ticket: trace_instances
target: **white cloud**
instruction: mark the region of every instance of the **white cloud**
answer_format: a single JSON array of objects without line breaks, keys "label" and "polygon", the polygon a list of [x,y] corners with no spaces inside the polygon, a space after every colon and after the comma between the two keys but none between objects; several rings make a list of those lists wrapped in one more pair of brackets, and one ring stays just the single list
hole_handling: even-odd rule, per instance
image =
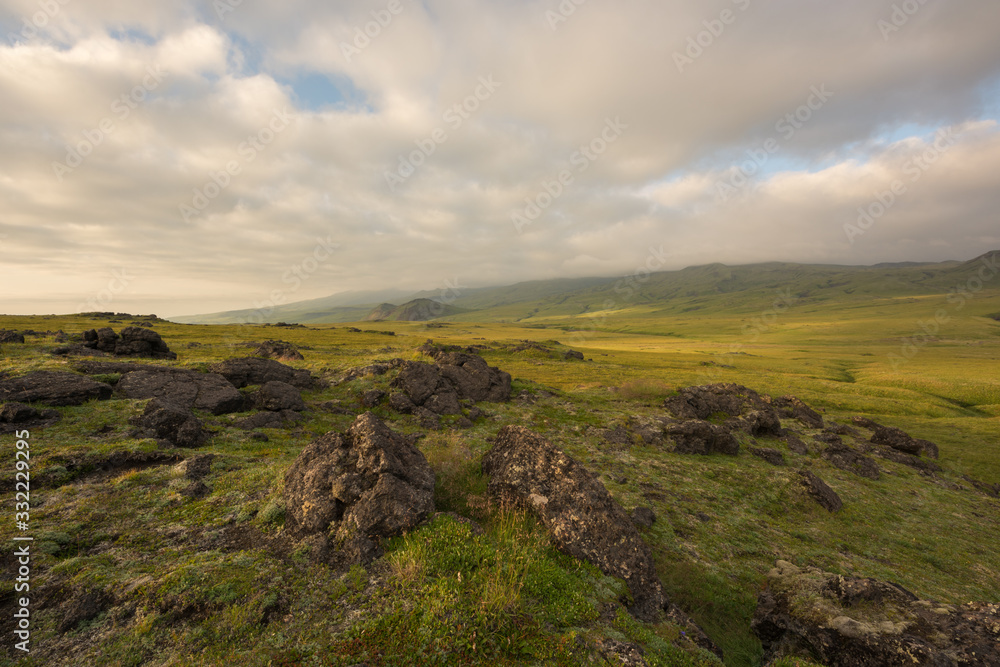
[{"label": "white cloud", "polygon": [[[986,0],[930,5],[885,41],[876,22],[893,11],[889,1],[730,3],[737,19],[681,74],[672,57],[729,3],[585,3],[553,32],[545,18],[554,0],[444,2],[401,0],[403,9],[349,62],[340,49],[388,3],[291,1],[279,4],[243,3],[222,17],[198,3],[67,2],[35,38],[0,47],[0,96],[15,103],[0,106],[0,192],[1,278],[11,285],[28,264],[36,278],[0,310],[69,310],[93,293],[111,270],[126,267],[141,276],[120,303],[158,303],[162,315],[245,306],[283,286],[282,275],[311,252],[318,239],[334,238],[342,248],[291,295],[300,300],[350,288],[429,287],[458,276],[463,284],[506,283],[538,277],[632,271],[652,246],[672,249],[671,268],[710,261],[743,262],[773,259],[853,263],[971,257],[997,236],[989,215],[997,209],[1000,141],[995,123],[983,121],[981,91],[1000,77],[999,4]],[[912,124],[930,128],[955,127],[959,140],[862,236],[849,243],[842,226],[894,179],[912,179],[912,161],[928,148],[920,136],[887,145],[878,139]],[[309,72],[325,73],[355,99],[320,112],[294,108],[287,81]],[[736,197],[721,203],[714,188],[771,137],[780,147]],[[566,168],[573,179],[522,235],[511,225],[511,213],[538,196]],[[392,193],[384,177],[439,129],[444,135],[416,173]],[[814,86],[826,86],[833,95],[788,137],[775,124],[807,102]],[[52,170],[109,118],[114,125],[79,166],[59,181]],[[159,65],[169,75],[124,117],[111,106]],[[580,149],[598,139],[609,117],[629,126],[600,156],[579,162]],[[0,24],[7,35],[38,7],[30,1],[3,0]],[[473,111],[445,115],[490,76],[502,84]],[[212,189],[212,178],[230,181],[197,215],[185,220],[179,208]],[[288,109],[295,119],[278,132],[267,133],[275,113]],[[238,174],[220,177],[235,162]]]}]

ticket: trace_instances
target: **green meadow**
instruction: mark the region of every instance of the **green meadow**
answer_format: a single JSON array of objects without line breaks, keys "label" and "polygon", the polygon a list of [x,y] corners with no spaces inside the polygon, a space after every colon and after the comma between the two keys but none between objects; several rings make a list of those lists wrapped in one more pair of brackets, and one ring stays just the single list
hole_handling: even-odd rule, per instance
[{"label": "green meadow", "polygon": [[[197,453],[216,453],[204,499],[183,497],[181,476],[171,464],[100,470],[99,463],[122,451],[191,456],[195,451],[157,449],[155,441],[130,438],[128,419],[141,413],[145,402],[118,399],[59,409],[62,421],[32,433],[32,531],[36,538],[33,576],[35,653],[17,660],[18,665],[567,665],[586,664],[609,639],[639,643],[652,665],[711,665],[715,659],[696,648],[671,623],[640,624],[621,609],[624,584],[553,550],[532,518],[488,503],[479,462],[502,425],[522,424],[544,435],[595,472],[623,507],[652,506],[659,520],[644,532],[667,590],[725,652],[727,665],[760,666],[762,648],[748,628],[765,575],[778,558],[835,572],[893,580],[924,598],[945,602],[1000,601],[1000,501],[976,490],[965,477],[1000,484],[1000,284],[969,285],[970,265],[857,269],[779,265],[742,275],[740,268],[701,267],[685,277],[639,276],[558,294],[526,293],[501,305],[494,294],[470,294],[454,303],[460,313],[431,322],[310,323],[306,328],[158,323],[155,329],[180,357],[173,365],[204,370],[213,361],[249,354],[247,342],[276,338],[298,345],[306,359],[289,365],[308,369],[330,385],[303,393],[310,410],[300,426],[265,430],[266,442],[232,426],[232,417],[198,414],[214,435]],[[445,515],[386,545],[386,556],[369,567],[337,572],[315,563],[284,535],[283,474],[311,438],[348,427],[354,418],[320,409],[331,402],[358,413],[363,390],[389,387],[387,376],[337,382],[349,369],[390,358],[425,359],[416,349],[428,339],[445,344],[482,346],[481,355],[514,377],[514,401],[482,406],[490,416],[470,428],[424,432],[415,419],[379,406],[372,410],[400,432],[427,434],[418,443],[437,474],[436,505],[482,523],[481,536]],[[868,480],[830,466],[818,453],[794,455],[782,441],[762,439],[759,444],[781,450],[790,464],[777,469],[743,450],[738,457],[682,455],[644,443],[610,446],[598,430],[663,417],[663,400],[683,386],[732,381],[773,396],[796,395],[836,424],[862,415],[939,444],[943,472],[931,476],[881,458],[882,480]],[[49,333],[0,347],[5,373],[70,369],[75,359],[50,355],[58,344]],[[108,320],[83,316],[0,316],[0,328],[79,334]],[[97,617],[60,631],[59,601],[91,591],[111,601]],[[813,502],[795,480],[802,467],[820,474],[844,500],[844,510],[832,515]],[[2,478],[14,479],[14,437],[1,435]],[[5,575],[0,593],[5,619],[14,602],[13,582]],[[13,552],[12,516],[1,523],[5,554]],[[12,508],[13,486],[3,485],[3,508]],[[524,341],[538,342],[549,350],[516,349]],[[583,352],[584,362],[563,356],[568,349]]]}]

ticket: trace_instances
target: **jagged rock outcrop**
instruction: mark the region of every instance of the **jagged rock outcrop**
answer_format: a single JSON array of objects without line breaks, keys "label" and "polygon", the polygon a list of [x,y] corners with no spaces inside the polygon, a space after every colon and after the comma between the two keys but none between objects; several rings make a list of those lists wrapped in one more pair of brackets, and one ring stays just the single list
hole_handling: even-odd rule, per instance
[{"label": "jagged rock outcrop", "polygon": [[201,422],[190,410],[172,403],[168,399],[154,398],[147,403],[142,415],[133,419],[132,423],[138,427],[140,436],[167,441],[178,447],[197,447],[204,443],[206,436]]},{"label": "jagged rock outcrop", "polygon": [[899,428],[884,426],[866,417],[856,416],[851,419],[854,425],[867,429],[872,432],[871,443],[890,448],[899,452],[913,456],[925,455],[935,459],[939,458],[939,447],[934,443],[926,440],[914,438]]},{"label": "jagged rock outcrop", "polygon": [[0,329],[0,343],[14,343],[25,344],[25,335],[17,331],[4,329]]},{"label": "jagged rock outcrop", "polygon": [[365,413],[343,434],[331,432],[312,442],[303,450],[285,476],[286,530],[294,537],[333,533],[333,551],[349,552],[350,560],[375,558],[379,539],[397,536],[413,529],[426,520],[434,511],[433,493],[435,477],[425,457],[403,436],[391,430],[373,414]]},{"label": "jagged rock outcrop", "polygon": [[635,602],[634,614],[642,618],[653,620],[666,601],[650,550],[623,509],[596,478],[580,464],[540,436],[522,427],[506,425],[499,433],[491,450],[483,457],[482,470],[489,478],[489,494],[500,502],[522,507],[536,514],[545,525],[556,547],[566,553],[594,564],[607,574],[620,577],[628,583]]},{"label": "jagged rock outcrop", "polygon": [[675,452],[685,454],[709,455],[718,453],[734,456],[740,452],[740,444],[730,430],[718,425],[695,419],[669,424],[665,427],[665,434],[676,443]]},{"label": "jagged rock outcrop", "polygon": [[0,403],[0,433],[9,433],[17,430],[41,428],[58,422],[61,417],[59,411],[48,409],[40,410],[27,404],[16,402]]},{"label": "jagged rock outcrop", "polygon": [[995,667],[1000,664],[1000,605],[995,603],[941,604],[922,600],[896,584],[873,579],[835,575],[813,568],[801,568],[780,560],[768,576],[768,586],[760,593],[752,628],[763,644],[766,661],[783,656],[810,656],[831,667],[874,667],[960,665]]},{"label": "jagged rock outcrop", "polygon": [[812,497],[823,507],[833,514],[843,508],[843,502],[837,493],[818,476],[814,472],[803,470],[800,472],[801,482],[811,497]]},{"label": "jagged rock outcrop", "polygon": [[254,346],[252,354],[257,357],[286,361],[304,360],[304,357],[296,346],[288,342],[277,340],[267,340],[256,344],[250,344]]},{"label": "jagged rock outcrop", "polygon": [[0,401],[27,403],[40,403],[52,406],[66,406],[79,405],[91,400],[106,400],[112,397],[112,387],[106,383],[98,382],[81,375],[59,371],[33,371],[23,376],[0,380]]},{"label": "jagged rock outcrop", "polygon": [[806,404],[797,397],[788,395],[773,400],[772,403],[780,416],[785,418],[796,419],[811,428],[820,429],[824,428],[824,421],[821,415]]},{"label": "jagged rock outcrop", "polygon": [[755,436],[762,435],[780,436],[782,432],[780,418],[769,397],[763,396],[745,386],[727,383],[682,388],[678,395],[666,399],[663,406],[680,418],[690,420],[706,420],[726,416],[724,425],[731,430],[740,430]]},{"label": "jagged rock outcrop", "polygon": [[667,600],[657,573],[651,551],[641,537],[630,516],[595,477],[574,459],[537,434],[520,426],[504,426],[496,437],[493,448],[483,456],[482,471],[489,477],[488,494],[501,503],[526,509],[536,515],[545,526],[552,542],[560,551],[592,563],[604,573],[624,579],[630,589],[634,603],[631,612],[640,619],[654,621],[662,609],[704,647],[722,655],[697,625]]},{"label": "jagged rock outcrop", "polygon": [[287,383],[301,389],[311,389],[315,383],[309,370],[296,369],[273,360],[254,357],[229,359],[211,366],[212,371],[224,377],[237,388],[241,388],[251,385],[262,385],[271,381],[278,381]]},{"label": "jagged rock outcrop", "polygon": [[874,460],[842,442],[838,435],[836,441],[832,441],[822,453],[822,457],[838,468],[858,475],[868,479],[877,480],[882,477],[878,466]]},{"label": "jagged rock outcrop", "polygon": [[874,444],[887,446],[895,450],[912,455],[924,454],[935,459],[939,457],[939,451],[937,445],[927,440],[915,439],[900,429],[891,427],[878,426],[874,431],[871,440]]},{"label": "jagged rock outcrop", "polygon": [[206,410],[215,415],[220,415],[243,411],[246,398],[221,375],[177,369],[167,371],[153,372],[141,371],[128,373],[117,383],[116,388],[119,393],[129,399],[143,399],[160,398],[181,408]]},{"label": "jagged rock outcrop", "polygon": [[279,381],[269,381],[261,386],[251,399],[255,408],[273,412],[279,412],[287,410],[298,411],[306,411],[306,406],[303,400],[299,389],[287,383]]},{"label": "jagged rock outcrop", "polygon": [[435,364],[407,361],[401,363],[400,372],[391,385],[396,388],[401,389],[414,406],[423,407],[438,415],[462,414],[461,400],[502,402],[509,400],[511,387],[511,376],[495,367],[490,367],[481,356],[460,352],[443,352],[434,350]]},{"label": "jagged rock outcrop", "polygon": [[748,447],[751,454],[775,466],[785,466],[785,459],[783,454],[779,451],[772,448],[752,447]]}]

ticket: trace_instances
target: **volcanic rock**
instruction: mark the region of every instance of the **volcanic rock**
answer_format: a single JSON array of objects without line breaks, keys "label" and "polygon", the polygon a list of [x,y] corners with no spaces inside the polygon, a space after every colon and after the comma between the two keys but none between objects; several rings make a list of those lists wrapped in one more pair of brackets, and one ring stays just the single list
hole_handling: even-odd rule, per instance
[{"label": "volcanic rock", "polygon": [[820,429],[824,427],[824,422],[822,416],[798,398],[794,396],[784,396],[773,400],[773,404],[781,417],[797,419],[808,427],[813,428]]},{"label": "volcanic rock", "polygon": [[163,398],[153,398],[147,405],[142,415],[132,420],[133,424],[140,428],[141,434],[145,437],[166,440],[178,447],[196,447],[202,445],[206,438],[201,421],[194,416],[189,409],[176,405]]},{"label": "volcanic rock", "polygon": [[892,427],[877,426],[871,439],[872,443],[887,446],[895,450],[914,455],[925,454],[933,458],[939,458],[938,446],[933,443],[925,440],[915,439],[900,429]]},{"label": "volcanic rock", "polygon": [[245,397],[238,391],[221,375],[178,369],[168,371],[154,372],[141,371],[128,373],[117,383],[116,389],[128,399],[146,399],[159,397],[181,408],[206,410],[215,415],[219,415],[242,411],[245,404]]},{"label": "volcanic rock", "polygon": [[839,511],[843,506],[843,502],[833,489],[827,485],[824,481],[811,471],[801,470],[800,474],[802,478],[802,482],[808,492],[819,504],[832,513]]},{"label": "volcanic rock", "polygon": [[[159,334],[151,329],[135,326],[125,327],[121,332],[120,338],[115,345],[114,352],[115,356],[134,356],[173,360],[177,358],[176,353],[170,351],[168,347]],[[100,332],[97,338],[100,342]]]},{"label": "volcanic rock", "polygon": [[783,455],[780,451],[770,448],[748,447],[751,454],[758,457],[775,466],[785,466],[785,460]]},{"label": "volcanic rock", "polygon": [[768,577],[768,586],[760,594],[751,628],[762,642],[766,662],[785,656],[810,655],[829,667],[899,667],[914,665],[973,665],[985,667],[1000,665],[1000,605],[993,603],[943,604],[921,600],[898,585],[873,579],[835,575],[813,568],[799,568],[787,562],[779,561]]},{"label": "volcanic rock", "polygon": [[303,411],[307,408],[298,389],[290,384],[279,381],[268,381],[252,397],[254,405],[257,409],[275,412],[286,410]]},{"label": "volcanic rock", "polygon": [[544,524],[555,546],[565,553],[592,563],[607,574],[623,578],[628,584],[635,602],[634,614],[638,617],[653,620],[666,601],[650,550],[625,511],[594,476],[581,465],[540,436],[522,427],[505,425],[496,438],[494,446],[484,457],[482,463],[483,472],[490,477],[488,493],[502,503],[523,507],[537,515]]},{"label": "volcanic rock", "polygon": [[335,546],[355,552],[349,559],[367,560],[378,552],[373,547],[379,539],[397,536],[418,526],[434,511],[433,493],[435,476],[423,454],[409,443],[408,439],[392,431],[372,413],[365,413],[343,434],[331,432],[312,442],[301,453],[287,473],[285,479],[286,509],[286,530],[293,536],[300,537],[333,531]]},{"label": "volcanic rock", "polygon": [[253,357],[229,359],[213,365],[210,370],[223,376],[238,389],[251,385],[262,385],[271,381],[285,382],[301,389],[309,389],[313,387],[314,381],[309,371],[296,369],[273,360]]},{"label": "volcanic rock", "polygon": [[718,453],[735,456],[739,453],[740,445],[731,432],[724,427],[695,419],[666,425],[665,433],[676,442],[676,453],[706,455]]},{"label": "volcanic rock", "polygon": [[279,360],[303,360],[304,358],[296,346],[288,342],[277,340],[267,340],[255,345],[252,353],[254,356]]},{"label": "volcanic rock", "polygon": [[58,371],[33,371],[23,376],[0,380],[0,401],[8,401],[26,403],[41,403],[52,406],[64,406],[79,405],[92,399],[105,400],[111,398],[112,392],[111,386],[77,374]]},{"label": "volcanic rock", "polygon": [[880,470],[874,460],[866,456],[849,446],[839,441],[828,446],[822,453],[822,457],[838,468],[858,475],[868,479],[877,480],[881,478]]}]

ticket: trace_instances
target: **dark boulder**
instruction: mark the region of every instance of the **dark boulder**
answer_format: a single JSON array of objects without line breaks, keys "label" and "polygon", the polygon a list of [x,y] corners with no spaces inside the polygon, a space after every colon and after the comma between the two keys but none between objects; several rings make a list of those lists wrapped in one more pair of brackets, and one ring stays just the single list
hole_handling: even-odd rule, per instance
[{"label": "dark boulder", "polygon": [[134,372],[169,372],[178,370],[182,370],[172,366],[163,365],[143,364],[124,362],[110,362],[87,359],[88,360],[81,360],[73,364],[73,368],[83,373],[91,375],[98,374],[119,374],[123,375]]},{"label": "dark boulder", "polygon": [[744,414],[727,420],[725,426],[742,431],[752,436],[783,436],[783,431],[780,420],[776,412],[769,409],[767,410],[751,410]]},{"label": "dark boulder", "polygon": [[158,397],[183,408],[206,410],[215,415],[219,415],[242,411],[245,404],[245,397],[238,391],[222,376],[212,373],[203,373],[185,370],[175,369],[165,372],[151,372],[143,371],[127,373],[116,385],[117,390],[125,397],[131,399],[148,399]]},{"label": "dark boulder", "polygon": [[112,397],[112,387],[105,383],[97,382],[84,376],[60,371],[33,371],[23,376],[0,380],[0,401],[8,401],[26,403],[41,403],[52,406],[66,406],[79,405],[93,399],[106,400]]},{"label": "dark boulder", "polygon": [[0,343],[14,343],[25,344],[25,338],[23,334],[13,330],[0,329]]},{"label": "dark boulder", "polygon": [[262,385],[271,381],[285,382],[301,389],[309,389],[313,387],[314,381],[309,370],[296,369],[273,360],[251,357],[246,358],[230,359],[211,366],[212,371],[221,375],[237,388],[241,388],[251,385]]},{"label": "dark boulder", "polygon": [[287,383],[279,381],[268,381],[252,396],[253,404],[257,409],[278,412],[285,410],[302,411],[306,410],[306,406],[301,396],[299,389]]},{"label": "dark boulder", "polygon": [[912,665],[963,665],[993,667],[1000,664],[1000,605],[993,603],[943,604],[921,600],[898,585],[873,579],[835,575],[813,568],[801,568],[779,560],[768,576],[768,586],[761,592],[751,627],[762,643],[766,662],[789,656],[810,655],[829,667],[900,667]]},{"label": "dark boulder", "polygon": [[915,439],[900,429],[892,427],[877,426],[874,430],[871,440],[873,444],[887,446],[895,450],[912,455],[926,454],[932,458],[939,458],[938,446],[933,443],[925,440]]},{"label": "dark boulder", "polygon": [[774,466],[785,466],[785,460],[783,454],[779,451],[771,448],[749,447],[750,453],[755,456],[764,460]]},{"label": "dark boulder", "polygon": [[83,333],[84,347],[95,350],[108,353],[115,353],[116,347],[120,337],[109,327],[105,327],[98,329],[91,329]]},{"label": "dark boulder", "polygon": [[363,392],[361,396],[361,402],[364,407],[369,408],[374,408],[380,403],[385,396],[385,392],[377,389],[372,389]]},{"label": "dark boulder", "polygon": [[698,419],[705,420],[718,414],[735,417],[752,410],[773,410],[771,404],[755,391],[744,386],[730,383],[721,383],[708,385],[688,387],[680,390],[678,395],[666,399],[664,406],[678,417],[685,419]]},{"label": "dark boulder", "polygon": [[348,560],[365,560],[378,554],[374,546],[379,539],[393,537],[414,529],[434,512],[433,492],[435,476],[424,456],[403,436],[391,430],[373,414],[367,413],[358,417],[352,426],[343,434],[331,432],[312,442],[303,450],[285,476],[286,531],[299,538],[318,533],[334,533],[335,546],[349,555]]},{"label": "dark boulder", "polygon": [[284,341],[276,340],[267,340],[256,344],[251,344],[254,348],[252,354],[257,357],[267,358],[285,361],[299,361],[305,359],[295,345]]},{"label": "dark boulder", "polygon": [[779,436],[783,433],[779,416],[769,397],[761,395],[745,386],[727,383],[688,387],[680,390],[679,394],[665,400],[664,406],[679,418],[689,420],[716,420],[722,417],[726,418],[724,424],[729,430],[740,430],[753,436],[768,435]]},{"label": "dark boulder", "polygon": [[344,377],[340,379],[338,383],[347,382],[370,376],[383,376],[391,370],[399,368],[406,363],[403,359],[396,358],[387,362],[375,363],[367,366],[354,368],[347,372]]},{"label": "dark boulder", "polygon": [[724,427],[695,419],[666,425],[665,434],[673,439],[676,444],[675,452],[685,454],[708,455],[717,453],[735,456],[739,453],[740,445],[731,432]]},{"label": "dark boulder", "polygon": [[388,402],[390,407],[396,411],[405,414],[411,414],[417,407],[409,397],[405,393],[399,392],[393,392],[389,397]]},{"label": "dark boulder", "polygon": [[133,356],[172,360],[177,358],[176,353],[170,351],[168,347],[159,334],[151,329],[135,326],[131,326],[121,330],[120,339],[116,343],[114,350],[115,356]]},{"label": "dark boulder", "polygon": [[197,447],[204,443],[206,436],[201,423],[192,413],[189,409],[179,406],[161,398],[154,398],[148,402],[142,415],[133,419],[132,423],[140,429],[140,435],[145,437],[165,440],[178,447]]},{"label": "dark boulder", "polygon": [[16,402],[10,402],[0,405],[0,433],[9,433],[19,430],[41,428],[58,422],[61,416],[58,411],[50,409],[40,410],[32,406]]},{"label": "dark boulder", "polygon": [[800,473],[802,483],[811,497],[812,497],[823,507],[833,514],[843,508],[843,502],[833,489],[814,473],[810,471],[802,470]]},{"label": "dark boulder", "polygon": [[874,453],[884,459],[905,465],[929,476],[942,471],[942,467],[933,461],[913,455],[908,454],[889,448],[877,448]]},{"label": "dark boulder", "polygon": [[414,405],[424,407],[438,415],[461,414],[460,400],[503,402],[510,399],[511,376],[495,367],[491,367],[480,356],[461,352],[447,352],[431,349],[435,364],[406,361],[401,364],[399,373],[393,382],[393,386],[402,390]]},{"label": "dark boulder", "polygon": [[807,444],[802,439],[795,435],[790,433],[785,433],[784,438],[789,448],[793,453],[801,455],[808,455],[810,452]]},{"label": "dark boulder", "polygon": [[439,369],[431,364],[410,361],[405,362],[393,385],[402,389],[415,405],[422,405],[434,394],[440,392],[449,392],[454,393],[454,389],[444,382]]},{"label": "dark boulder", "polygon": [[522,427],[506,425],[499,433],[491,450],[483,457],[482,470],[489,477],[488,492],[497,501],[530,510],[543,522],[555,546],[565,553],[592,563],[606,574],[623,578],[628,584],[635,602],[633,613],[640,618],[654,621],[666,601],[650,550],[625,511],[594,476],[581,465],[540,436]]},{"label": "dark boulder", "polygon": [[874,460],[840,441],[838,436],[838,442],[831,443],[822,453],[822,457],[838,468],[872,480],[877,480],[882,477],[878,466]]},{"label": "dark boulder", "polygon": [[796,419],[811,428],[820,429],[824,427],[824,422],[822,416],[798,398],[794,396],[784,396],[773,400],[773,404],[781,417]]}]

